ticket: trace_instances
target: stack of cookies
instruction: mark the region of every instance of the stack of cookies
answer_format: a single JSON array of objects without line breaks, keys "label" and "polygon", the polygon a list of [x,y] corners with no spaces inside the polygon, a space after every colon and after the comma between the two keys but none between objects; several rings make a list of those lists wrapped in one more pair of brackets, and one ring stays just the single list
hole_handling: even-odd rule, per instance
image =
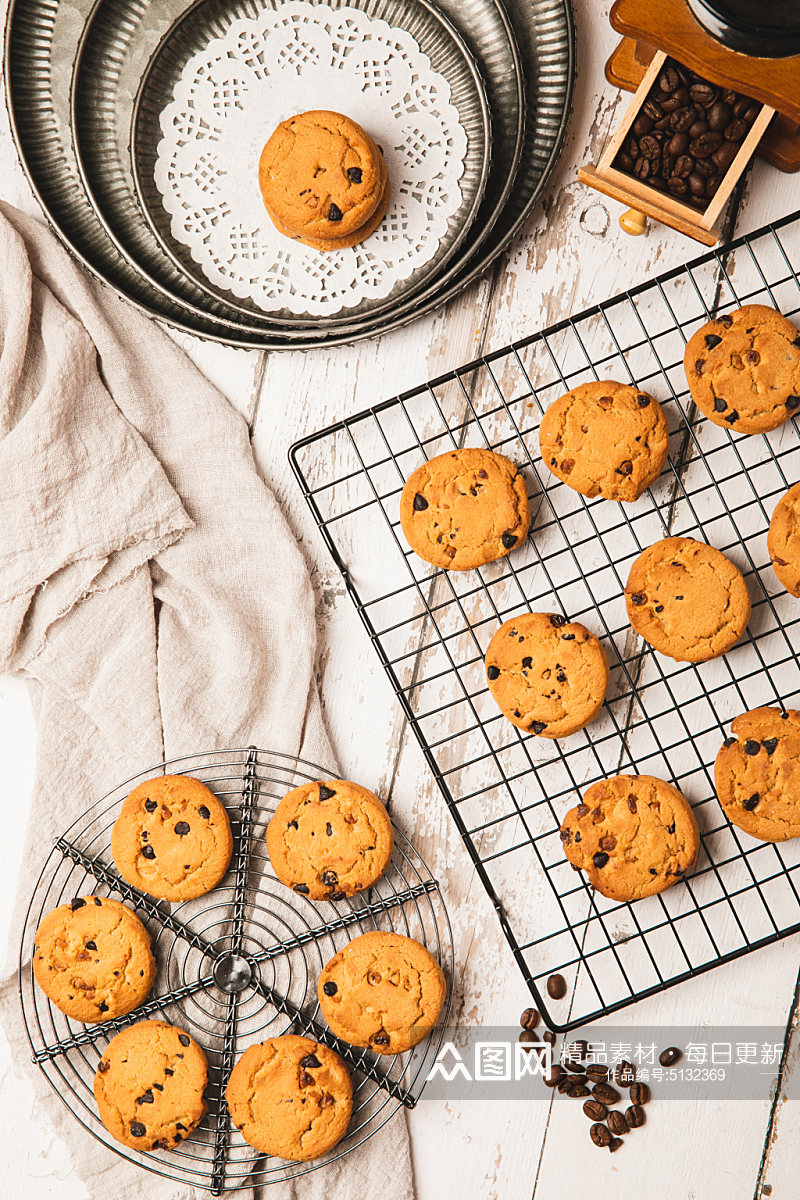
[{"label": "stack of cookies", "polygon": [[344,115],[324,110],[315,110],[294,116],[279,125],[264,147],[259,164],[259,183],[267,212],[280,233],[318,251],[330,251],[351,247],[365,240],[381,223],[387,211],[391,190],[383,155],[373,139],[356,122]]}]

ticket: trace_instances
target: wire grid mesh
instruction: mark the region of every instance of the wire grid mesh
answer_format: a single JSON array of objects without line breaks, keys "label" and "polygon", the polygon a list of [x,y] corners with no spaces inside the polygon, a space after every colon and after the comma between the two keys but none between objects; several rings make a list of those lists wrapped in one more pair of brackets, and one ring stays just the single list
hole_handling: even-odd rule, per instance
[{"label": "wire grid mesh", "polygon": [[[731,718],[762,703],[790,707],[800,698],[800,606],[776,581],[767,552],[767,525],[776,501],[800,476],[800,439],[793,420],[764,438],[737,435],[707,422],[691,403],[682,366],[687,338],[710,316],[744,303],[769,303],[791,317],[800,311],[800,214],[793,215],[545,330],[297,443],[289,454],[298,480],[449,806],[536,1002],[552,1029],[572,1029],[800,928],[799,844],[761,844],[730,825],[714,797],[713,762]],[[693,804],[703,842],[694,874],[660,895],[623,905],[600,897],[565,861],[559,837],[560,820],[590,784],[618,772],[649,773],[673,781]],[[399,527],[399,498],[405,478],[425,459],[462,445],[491,447],[518,463],[528,479],[533,521],[528,541],[504,560],[469,573],[435,571],[410,551]],[[636,383],[663,403],[670,429],[670,457],[662,478],[633,505],[586,499],[553,477],[540,459],[537,430],[544,408],[567,389],[597,377]],[[499,623],[529,610],[557,612],[583,622],[601,638],[611,665],[610,687],[602,713],[587,729],[555,743],[523,733],[503,718],[489,694],[482,657]],[[668,535],[694,536],[723,550],[745,575],[753,606],[749,628],[738,646],[722,659],[694,666],[663,658],[632,633],[622,593],[630,566],[643,548]],[[563,1001],[548,999],[544,984],[557,971],[570,985]]]},{"label": "wire grid mesh", "polygon": [[[254,1183],[275,1183],[309,1172],[346,1154],[383,1126],[401,1105],[415,1106],[441,1043],[450,1006],[450,988],[435,1032],[411,1052],[386,1058],[335,1039],[319,1013],[316,989],[320,969],[351,937],[376,929],[391,929],[424,942],[452,981],[452,941],[448,917],[435,880],[413,847],[396,828],[393,858],[383,878],[369,891],[341,902],[313,902],[282,885],[272,872],[266,852],[266,827],[279,801],[291,788],[336,774],[297,758],[250,748],[176,758],[128,780],[91,807],[59,840],[43,866],[27,913],[20,953],[20,989],[23,1014],[34,1058],[64,1103],[88,1131],[121,1156],[166,1178],[203,1187],[216,1194]],[[231,1067],[248,1045],[286,1032],[304,1034],[337,1050],[353,1071],[353,1115],[347,1136],[332,1152],[313,1162],[293,1163],[258,1155],[231,1123],[223,1097]],[[31,962],[35,931],[46,912],[78,895],[112,895],[131,904],[150,932],[159,972],[149,999],[127,1016],[95,1026],[65,1018],[34,983]],[[167,771],[197,777],[226,804],[235,836],[231,869],[218,887],[201,899],[173,905],[151,899],[125,883],[116,872],[110,852],[110,834],[122,801],[136,783]],[[164,1020],[191,1031],[209,1060],[208,1114],[200,1127],[172,1150],[137,1153],[114,1141],[97,1116],[92,1087],[98,1061],[115,1032],[148,1017]],[[251,981],[239,992],[226,991],[224,969],[233,954],[247,961]]]}]

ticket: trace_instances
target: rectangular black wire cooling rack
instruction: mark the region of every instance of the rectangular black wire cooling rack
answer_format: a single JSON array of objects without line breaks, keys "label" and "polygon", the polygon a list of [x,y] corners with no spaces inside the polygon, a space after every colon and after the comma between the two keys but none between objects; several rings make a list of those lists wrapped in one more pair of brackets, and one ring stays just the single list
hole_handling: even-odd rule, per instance
[{"label": "rectangular black wire cooling rack", "polygon": [[[800,309],[800,212],[752,233],[567,320],[306,438],[292,447],[289,458],[316,521],[428,760],[537,1005],[553,1029],[569,1030],[800,929],[800,851],[796,842],[761,844],[729,825],[714,796],[713,763],[730,719],[759,704],[799,704],[800,602],[785,593],[772,572],[767,547],[768,518],[782,493],[800,479],[800,436],[793,420],[767,436],[737,435],[707,422],[691,403],[682,364],[685,341],[710,316],[747,302],[770,304],[796,320]],[[621,905],[595,894],[563,859],[559,822],[589,784],[619,771],[650,773],[675,782],[694,806],[703,842],[694,874],[659,896]],[[489,446],[520,464],[527,476],[533,518],[528,542],[502,561],[465,574],[436,571],[410,552],[399,526],[399,500],[404,480],[421,461],[461,445]],[[551,476],[539,457],[537,429],[544,408],[567,389],[596,377],[634,382],[661,400],[670,426],[670,457],[661,479],[632,506],[585,498]],[[600,635],[612,666],[609,692],[601,715],[587,729],[556,743],[519,732],[499,714],[486,685],[482,655],[500,622],[526,611],[559,611]],[[718,547],[740,566],[754,605],[748,631],[737,647],[722,659],[698,665],[671,662],[632,635],[622,594],[631,563],[646,546],[668,535],[693,536]],[[570,985],[564,1001],[549,1000],[544,984],[557,971]]]}]

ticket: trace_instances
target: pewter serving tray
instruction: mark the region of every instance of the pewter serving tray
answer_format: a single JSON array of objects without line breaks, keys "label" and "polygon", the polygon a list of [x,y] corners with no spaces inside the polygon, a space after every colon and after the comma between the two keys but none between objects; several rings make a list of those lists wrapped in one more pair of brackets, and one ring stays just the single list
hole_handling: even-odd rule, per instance
[{"label": "pewter serving tray", "polygon": [[[494,102],[503,81],[490,66],[497,60],[489,34],[498,27],[492,16],[500,11],[496,0],[447,0],[439,5],[465,36],[486,81],[492,115],[494,159],[485,198],[472,231],[442,277],[392,315],[346,325],[334,332],[319,330],[292,339],[283,327],[243,330],[210,299],[207,316],[196,316],[174,297],[167,297],[121,254],[109,237],[86,194],[73,153],[69,113],[69,97],[72,66],[91,4],[78,0],[69,6],[50,0],[11,0],[7,19],[5,62],[9,114],[22,164],[47,217],[77,256],[105,281],[145,311],[185,331],[234,345],[267,348],[298,347],[342,343],[397,327],[449,299],[479,275],[508,244],[537,200],[559,151],[567,119],[573,83],[574,53],[572,22],[567,0],[513,0],[510,15],[520,47],[528,88],[526,132],[518,170],[514,177],[514,148],[517,144],[519,107],[514,105],[511,120]],[[490,233],[475,252],[484,235],[484,219],[505,193],[509,197]],[[513,75],[513,95],[519,97],[519,83]],[[171,20],[165,14],[164,32]]]}]

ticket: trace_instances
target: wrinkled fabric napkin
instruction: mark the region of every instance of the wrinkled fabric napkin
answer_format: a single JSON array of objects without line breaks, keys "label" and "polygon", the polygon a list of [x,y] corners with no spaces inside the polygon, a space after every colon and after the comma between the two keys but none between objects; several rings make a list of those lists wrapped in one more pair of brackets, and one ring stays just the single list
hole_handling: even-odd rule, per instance
[{"label": "wrinkled fabric napkin", "polygon": [[[0,1012],[17,1068],[28,1070],[42,1114],[68,1146],[76,1172],[93,1200],[188,1200],[206,1193],[146,1173],[99,1146],[75,1121],[34,1066],[21,1022],[14,964],[29,893],[55,838],[95,800],[129,776],[175,756],[251,744],[332,764],[313,675],[315,648],[314,600],[308,573],[286,521],[255,467],[246,423],[160,328],[83,274],[47,228],[0,202],[0,668],[28,680],[38,728],[36,781],[9,957],[0,988]],[[344,1200],[374,1196],[414,1200],[406,1121],[402,1111],[370,1140],[335,1164],[262,1191],[266,1200]]]}]

